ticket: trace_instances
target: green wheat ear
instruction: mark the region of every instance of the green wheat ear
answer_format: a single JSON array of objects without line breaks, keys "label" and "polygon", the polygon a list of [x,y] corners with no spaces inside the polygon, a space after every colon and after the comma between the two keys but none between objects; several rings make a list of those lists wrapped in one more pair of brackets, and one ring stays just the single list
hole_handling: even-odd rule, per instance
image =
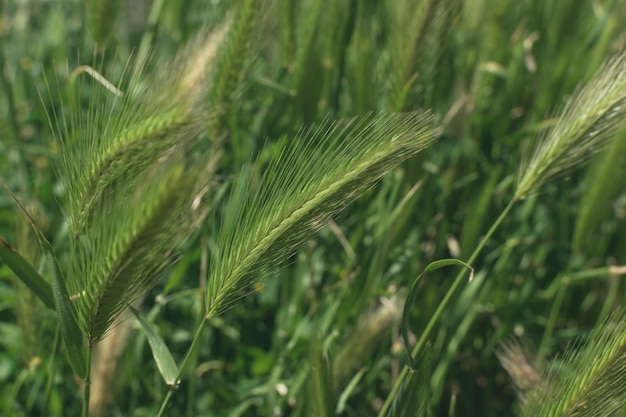
[{"label": "green wheat ear", "polygon": [[177,250],[194,230],[204,214],[194,209],[194,201],[200,193],[201,186],[208,178],[196,175],[199,167],[186,168],[185,160],[179,155],[172,155],[153,166],[147,173],[140,186],[133,190],[134,195],[118,195],[114,193],[111,197],[116,200],[97,222],[92,223],[89,234],[72,241],[71,252],[73,256],[69,278],[71,290],[80,295],[76,300],[80,326],[86,334],[89,342],[94,343],[103,338],[119,316],[122,310],[155,284],[160,276],[175,260]]},{"label": "green wheat ear", "polygon": [[383,176],[403,161],[422,150],[434,141],[437,135],[431,115],[426,111],[380,116],[368,116],[326,123],[301,131],[268,167],[257,185],[243,175],[236,184],[216,239],[218,251],[214,255],[207,286],[207,317],[217,314],[241,294],[253,280],[260,278],[267,267],[282,263],[297,246],[326,224],[330,218],[371,187]]},{"label": "green wheat ear", "polygon": [[189,151],[197,142],[205,129],[209,113],[206,100],[209,89],[213,61],[219,52],[220,45],[228,34],[229,22],[221,26],[205,39],[196,41],[153,74],[146,74],[146,57],[140,57],[130,77],[128,89],[122,97],[112,94],[107,87],[95,81],[85,82],[81,80],[75,90],[70,89],[70,95],[81,97],[85,88],[92,98],[86,113],[80,108],[73,109],[70,116],[57,125],[61,154],[58,170],[61,177],[67,179],[67,196],[65,200],[65,207],[73,233],[78,236],[84,234],[87,225],[94,221],[93,216],[102,211],[110,199],[109,192],[121,184],[129,185],[128,179],[137,178],[158,160],[175,150]]},{"label": "green wheat ear", "polygon": [[89,86],[90,102],[88,109],[74,108],[57,123],[61,158],[56,169],[66,185],[65,209],[73,235],[67,286],[75,301],[79,325],[90,345],[102,339],[126,307],[156,284],[161,274],[175,261],[177,251],[186,239],[190,237],[208,211],[203,201],[219,152],[207,153],[206,146],[196,146],[202,137],[210,113],[207,107],[212,65],[230,25],[226,22],[209,36],[196,41],[168,62],[159,64],[155,73],[147,73],[145,59],[141,58],[129,78],[124,96],[113,95],[105,84],[93,82],[88,86],[83,80],[69,93],[84,96],[82,89]]},{"label": "green wheat ear", "polygon": [[589,159],[591,155],[600,150],[613,135],[626,124],[626,51],[609,60],[598,70],[590,81],[577,89],[567,102],[555,125],[542,138],[533,156],[526,165],[515,193],[514,200],[524,199],[552,178],[558,176],[568,169]]},{"label": "green wheat ear", "polygon": [[608,321],[594,331],[587,343],[579,349],[569,349],[562,360],[552,366],[543,376],[533,391],[527,397],[522,416],[543,417],[573,416],[596,417],[623,416],[626,410],[626,313],[622,310],[612,316],[612,320]]}]

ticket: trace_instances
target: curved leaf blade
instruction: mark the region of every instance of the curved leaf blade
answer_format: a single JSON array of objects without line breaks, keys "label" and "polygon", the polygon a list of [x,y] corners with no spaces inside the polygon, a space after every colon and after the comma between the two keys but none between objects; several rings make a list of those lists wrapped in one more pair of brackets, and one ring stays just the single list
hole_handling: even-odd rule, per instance
[{"label": "curved leaf blade", "polygon": [[160,373],[167,385],[172,386],[177,386],[179,382],[178,379],[179,369],[171,353],[163,340],[148,321],[134,308],[131,305],[129,308],[141,325],[142,329],[148,340],[155,362]]},{"label": "curved leaf blade", "polygon": [[403,310],[402,325],[401,331],[407,354],[409,366],[413,369],[415,369],[415,360],[412,358],[411,349],[408,336],[409,315],[417,295],[421,278],[428,272],[433,271],[448,266],[460,266],[470,270],[470,274],[469,281],[471,282],[473,278],[474,270],[470,265],[457,259],[441,259],[430,263],[416,279],[411,287]]},{"label": "curved leaf blade", "polygon": [[61,272],[56,258],[53,253],[51,245],[42,236],[38,234],[42,246],[44,250],[44,255],[51,274],[51,285],[56,307],[58,321],[70,364],[75,373],[82,378],[87,378],[87,358],[82,333],[77,323],[76,316],[76,312],[68,293],[63,276]]},{"label": "curved leaf blade", "polygon": [[87,378],[87,356],[84,348],[82,332],[78,326],[76,318],[77,317],[75,308],[70,299],[62,273],[52,247],[32,217],[17,197],[11,190],[4,181],[0,177],[0,183],[7,191],[23,213],[27,218],[36,234],[39,243],[43,250],[46,263],[50,270],[51,278],[51,288],[61,333],[65,344],[69,362],[75,373],[82,378]]},{"label": "curved leaf blade", "polygon": [[44,279],[15,249],[11,247],[7,241],[0,236],[0,258],[27,287],[49,308],[55,310],[54,300],[51,287]]}]

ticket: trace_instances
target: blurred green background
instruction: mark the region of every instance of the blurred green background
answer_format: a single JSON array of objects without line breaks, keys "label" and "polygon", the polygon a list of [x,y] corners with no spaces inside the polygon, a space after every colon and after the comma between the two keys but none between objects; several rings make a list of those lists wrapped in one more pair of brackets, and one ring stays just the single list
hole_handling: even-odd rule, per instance
[{"label": "blurred green background", "polygon": [[[523,160],[531,156],[537,139],[578,83],[588,79],[605,59],[626,48],[626,8],[621,0],[388,0],[348,0],[204,1],[200,0],[68,1],[0,0],[0,175],[36,218],[62,260],[67,257],[67,229],[58,201],[64,195],[63,179],[55,177],[53,165],[57,149],[46,113],[61,113],[67,101],[64,90],[70,72],[80,65],[96,65],[113,81],[133,54],[152,47],[156,63],[169,58],[187,42],[231,13],[242,27],[222,61],[227,79],[208,98],[225,109],[208,127],[207,140],[223,140],[213,218],[218,218],[233,175],[251,160],[268,161],[303,124],[367,113],[431,108],[445,129],[437,143],[390,174],[299,251],[285,268],[255,286],[256,291],[211,322],[189,372],[173,399],[170,415],[205,416],[307,416],[308,350],[319,338],[331,354],[336,391],[350,393],[337,414],[345,416],[375,416],[405,361],[399,322],[408,287],[430,261],[451,257],[466,259],[511,198]],[[475,281],[463,285],[433,333],[431,366],[432,416],[513,416],[518,412],[515,391],[494,353],[501,342],[515,336],[534,353],[538,364],[559,354],[575,337],[584,336],[625,300],[626,224],[626,132],[618,132],[609,147],[543,188],[539,194],[516,205],[477,260]],[[79,386],[63,356],[52,353],[59,348],[54,317],[0,263],[0,411],[4,416],[79,415]],[[102,416],[154,416],[166,392],[143,336],[130,320],[104,347],[102,375],[112,373],[102,389]],[[176,266],[139,306],[154,322],[178,361],[186,352],[202,307],[197,289],[206,272],[206,250],[212,246],[211,223],[189,245]],[[0,235],[43,271],[36,238],[6,191],[0,192]],[[409,322],[418,338],[458,271],[444,269],[427,274]]]}]

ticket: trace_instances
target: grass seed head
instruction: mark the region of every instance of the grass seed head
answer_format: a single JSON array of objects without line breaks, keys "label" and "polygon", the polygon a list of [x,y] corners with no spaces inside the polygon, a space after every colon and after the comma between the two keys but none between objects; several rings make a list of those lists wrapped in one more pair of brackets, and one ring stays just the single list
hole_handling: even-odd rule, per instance
[{"label": "grass seed head", "polygon": [[568,100],[556,123],[540,140],[532,158],[525,165],[514,196],[515,200],[524,199],[552,178],[556,177],[572,167],[588,160],[593,154],[602,149],[608,140],[621,128],[625,125],[626,117],[626,52],[622,52],[602,65],[589,82],[580,86]]}]

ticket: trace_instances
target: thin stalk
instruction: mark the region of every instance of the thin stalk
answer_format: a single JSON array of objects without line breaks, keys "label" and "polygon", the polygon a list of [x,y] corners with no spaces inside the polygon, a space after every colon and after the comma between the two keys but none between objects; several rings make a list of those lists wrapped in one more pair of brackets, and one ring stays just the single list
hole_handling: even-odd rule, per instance
[{"label": "thin stalk", "polygon": [[[177,383],[182,377],[182,375],[189,361],[193,354],[200,339],[200,336],[208,319],[206,314],[202,319],[195,333],[194,337],[190,346],[179,368],[179,371],[176,378]],[[156,417],[162,417],[164,414],[166,408],[170,401],[174,391],[177,389],[177,384],[171,386],[162,403],[158,413]]]},{"label": "thin stalk", "polygon": [[453,388],[453,391],[451,396],[448,414],[449,417],[454,417],[455,415],[456,406],[457,400],[457,394],[456,389]]},{"label": "thin stalk", "polygon": [[[9,78],[5,72],[5,68],[8,54],[6,50],[6,40],[4,34],[0,31],[0,84],[5,93],[7,103],[10,133],[17,157],[16,165],[16,171],[19,183],[22,188],[22,192],[27,196],[30,191],[30,186],[28,180],[28,169],[22,153],[19,137],[20,126],[18,118],[18,114],[13,85],[14,84]],[[0,12],[4,7],[4,2],[0,0]]]},{"label": "thin stalk", "polygon": [[92,355],[93,347],[92,343],[89,343],[87,353],[87,362],[86,366],[87,366],[86,374],[84,382],[83,399],[82,417],[88,417],[89,413],[90,386],[91,384],[90,378]]},{"label": "thin stalk", "polygon": [[147,26],[148,26],[143,35],[140,43],[138,56],[142,59],[149,50],[153,42],[153,38],[155,37],[157,29],[159,19],[164,2],[163,0],[155,0],[152,5],[148,18]]},{"label": "thin stalk", "polygon": [[[187,406],[185,414],[186,417],[193,417],[194,413],[197,378],[196,373],[193,371],[189,377],[187,395]],[[199,349],[191,348],[192,354],[190,360],[192,367],[197,367],[199,355]],[[195,298],[196,308],[203,309],[203,299],[201,295],[199,295],[203,293],[199,293]],[[202,317],[201,322],[204,322],[204,317]]]},{"label": "thin stalk", "polygon": [[617,297],[620,292],[618,289],[619,282],[616,276],[612,274],[609,279],[607,294],[602,305],[601,311],[598,317],[598,319],[594,328],[596,328],[606,321],[606,319],[615,303]]},{"label": "thin stalk", "polygon": [[548,320],[541,342],[535,363],[535,368],[540,369],[541,364],[542,364],[547,353],[549,340],[552,336],[557,318],[559,312],[570,280],[569,277],[564,276],[560,279],[560,283],[552,306]]},{"label": "thin stalk", "polygon": [[[457,276],[429,321],[412,352],[412,358],[415,359],[428,340],[428,337],[450,300],[461,283],[466,274],[466,270],[464,268]],[[476,259],[488,241],[504,219],[508,214],[517,200],[513,199],[508,204],[479,243],[469,258],[466,263],[471,265]],[[410,368],[405,364],[399,376],[396,380],[377,417],[384,417],[387,413],[400,388],[405,377]]]},{"label": "thin stalk", "polygon": [[30,374],[30,369],[26,368],[21,370],[16,378],[10,390],[7,390],[8,394],[5,398],[6,402],[3,417],[9,417],[12,415],[13,409],[17,401],[17,396],[21,388]]},{"label": "thin stalk", "polygon": [[41,416],[44,417],[49,415],[48,410],[51,394],[52,389],[54,385],[55,373],[55,364],[61,341],[60,334],[60,329],[57,327],[53,344],[53,350],[51,356],[46,383],[45,390],[44,398],[42,406]]}]

